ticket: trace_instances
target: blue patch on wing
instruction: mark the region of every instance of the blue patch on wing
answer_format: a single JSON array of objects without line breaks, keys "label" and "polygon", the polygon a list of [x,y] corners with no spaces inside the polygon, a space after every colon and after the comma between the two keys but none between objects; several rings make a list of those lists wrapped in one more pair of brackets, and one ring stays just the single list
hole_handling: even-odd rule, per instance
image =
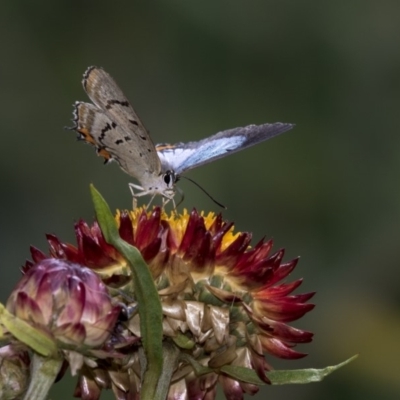
[{"label": "blue patch on wing", "polygon": [[[172,154],[169,158],[166,153],[164,153],[169,159],[169,163],[173,166],[175,171],[179,174],[186,170],[191,169],[199,165],[205,164],[223,156],[227,152],[240,148],[246,140],[246,136],[242,135],[227,137],[202,141],[192,144],[197,144],[197,147],[176,148],[176,159]],[[183,151],[178,155],[179,150]]]}]

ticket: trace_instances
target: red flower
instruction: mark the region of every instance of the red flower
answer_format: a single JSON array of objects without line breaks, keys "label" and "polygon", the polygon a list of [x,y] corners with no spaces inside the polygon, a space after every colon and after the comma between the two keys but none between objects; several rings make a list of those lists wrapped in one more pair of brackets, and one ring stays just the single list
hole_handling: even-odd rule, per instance
[{"label": "red flower", "polygon": [[[215,398],[216,382],[220,382],[227,398],[241,398],[244,393],[254,394],[259,388],[255,385],[234,379],[221,371],[224,366],[240,366],[253,369],[264,382],[269,382],[265,372],[271,369],[264,357],[270,355],[288,359],[296,359],[306,355],[293,349],[296,344],[310,342],[312,338],[312,333],[291,327],[286,324],[301,317],[313,308],[313,304],[307,303],[314,293],[290,295],[302,283],[300,279],[290,283],[279,283],[295,269],[298,259],[283,263],[284,249],[272,254],[272,241],[260,241],[254,247],[250,247],[251,233],[233,233],[233,224],[223,221],[220,215],[190,212],[166,214],[156,207],[151,213],[139,208],[132,212],[118,213],[116,217],[120,235],[125,241],[137,247],[148,264],[159,292],[164,314],[163,328],[165,338],[171,338],[184,355],[176,369],[168,398]],[[50,256],[85,266],[96,272],[118,300],[127,302],[120,292],[132,291],[130,270],[126,261],[114,248],[106,243],[97,223],[91,226],[81,221],[75,226],[78,247],[62,242],[52,234],[47,237],[50,247]],[[97,399],[102,388],[112,387],[118,399],[133,399],[140,391],[140,363],[138,355],[138,344],[131,345],[141,337],[137,314],[122,327],[117,343],[126,355],[126,359],[114,359],[93,368],[86,367],[82,369],[80,383],[75,395]],[[200,376],[196,375],[192,364],[186,360],[188,356],[197,363],[209,368],[209,373]],[[35,248],[31,248],[33,262],[38,262],[50,257]],[[23,270],[29,271],[34,263],[27,262]]]}]

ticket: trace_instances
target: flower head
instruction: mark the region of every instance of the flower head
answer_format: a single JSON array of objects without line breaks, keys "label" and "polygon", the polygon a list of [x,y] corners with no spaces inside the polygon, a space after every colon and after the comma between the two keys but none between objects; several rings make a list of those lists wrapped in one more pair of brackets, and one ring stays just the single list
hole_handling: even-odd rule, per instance
[{"label": "flower head", "polygon": [[[150,212],[140,209],[130,212],[117,213],[116,219],[121,238],[138,248],[150,269],[160,296],[163,312],[163,336],[173,341],[183,352],[173,376],[169,397],[174,398],[184,394],[191,398],[214,398],[217,381],[229,397],[239,398],[245,393],[255,393],[258,389],[257,385],[236,379],[227,373],[227,366],[239,366],[253,369],[261,380],[268,382],[266,372],[271,368],[264,358],[269,355],[290,359],[300,358],[306,355],[293,349],[296,344],[312,341],[312,333],[291,327],[287,323],[296,320],[312,309],[314,305],[306,302],[315,294],[290,295],[302,283],[300,279],[290,283],[280,283],[295,269],[298,259],[283,263],[284,249],[272,253],[272,241],[261,241],[251,248],[251,233],[234,233],[233,225],[212,213],[206,215],[196,212],[168,215],[157,208]],[[97,273],[115,296],[127,301],[120,293],[132,290],[130,270],[124,257],[106,242],[97,223],[90,226],[82,221],[76,224],[77,247],[61,242],[56,236],[48,235],[51,257],[66,260],[88,267]],[[137,351],[141,334],[137,314],[121,326],[120,337],[113,344],[128,356],[124,359],[115,359],[94,368],[85,367],[81,372],[80,384],[74,394],[83,397],[89,394],[94,398],[104,388],[112,387],[118,398],[127,398],[140,391],[140,363]],[[35,263],[49,257],[35,248],[30,249]],[[194,365],[206,367],[206,373],[199,375]],[[23,269],[29,270],[33,264],[29,261]]]},{"label": "flower head", "polygon": [[63,352],[65,357],[74,373],[82,367],[86,356],[106,356],[98,351],[104,346],[114,327],[120,312],[120,305],[114,305],[106,287],[99,277],[90,269],[66,260],[47,258],[40,261],[33,265],[27,264],[24,275],[12,292],[7,302],[7,308],[10,313],[19,319],[28,323],[32,338],[25,343],[28,347],[35,346],[35,336],[38,341],[43,334],[55,345],[55,351]]},{"label": "flower head", "polygon": [[88,268],[63,260],[49,258],[42,260],[29,269],[14,289],[7,302],[7,309],[17,317],[49,332],[58,341],[67,345],[84,346],[94,348],[102,345],[110,334],[109,328],[113,327],[121,309],[113,305],[104,284],[96,274]]}]

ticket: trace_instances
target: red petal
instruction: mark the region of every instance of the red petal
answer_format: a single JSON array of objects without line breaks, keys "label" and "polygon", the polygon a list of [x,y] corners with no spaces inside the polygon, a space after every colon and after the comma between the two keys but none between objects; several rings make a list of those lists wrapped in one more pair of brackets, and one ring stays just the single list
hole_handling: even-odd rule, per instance
[{"label": "red petal", "polygon": [[68,294],[69,298],[67,303],[63,308],[58,317],[58,322],[60,325],[68,323],[80,321],[82,318],[83,311],[85,307],[89,306],[85,304],[86,298],[86,292],[85,287],[83,283],[73,278],[74,277],[70,278],[64,277],[65,280],[67,278],[67,282],[65,282],[65,286],[68,287]]},{"label": "red petal", "polygon": [[306,343],[311,342],[314,334],[311,332],[298,329],[287,325],[283,323],[269,320],[265,318],[261,318],[258,324],[261,329],[264,329],[268,336],[270,335],[276,337],[274,338],[283,340],[287,342],[298,343]]},{"label": "red petal", "polygon": [[103,252],[103,250],[95,241],[92,237],[85,234],[81,235],[81,240],[80,247],[82,252],[84,256],[84,264],[89,267],[93,267],[98,268],[109,266],[111,264],[115,263],[115,260]]},{"label": "red petal", "polygon": [[[263,260],[254,263],[250,263],[240,270],[241,271],[235,269],[234,274],[240,278],[241,276],[247,278],[243,280],[245,285],[250,287],[247,289],[252,291],[256,286],[257,288],[265,282],[268,282],[271,278],[273,276],[275,267],[271,267],[269,260]],[[249,286],[252,282],[253,286]]]},{"label": "red petal", "polygon": [[245,382],[240,382],[241,387],[244,393],[251,395],[257,394],[260,388],[260,387],[254,384],[249,383]]},{"label": "red petal", "polygon": [[47,258],[49,257],[42,252],[42,251],[37,248],[33,246],[30,246],[30,250],[31,256],[34,262],[37,263]]},{"label": "red petal", "polygon": [[63,325],[59,326],[52,330],[52,332],[56,338],[66,343],[73,344],[83,344],[86,337],[86,332],[85,327],[80,323],[71,324],[73,323],[68,323]]},{"label": "red petal", "polygon": [[75,263],[82,263],[83,260],[77,248],[73,245],[61,242],[55,235],[47,234],[46,237],[50,247],[50,253],[52,257],[60,259],[65,259]]},{"label": "red petal", "polygon": [[161,238],[156,238],[156,239],[141,250],[142,257],[143,257],[146,262],[149,262],[155,258],[158,254],[160,249],[161,243]]},{"label": "red petal", "polygon": [[79,397],[83,400],[99,400],[100,398],[101,393],[101,389],[97,386],[95,382],[91,377],[86,376],[82,376],[81,375],[80,380],[75,389],[74,393],[74,397]]},{"label": "red petal", "polygon": [[132,245],[134,244],[134,235],[132,223],[128,212],[126,211],[125,211],[121,213],[120,218],[119,235],[120,233],[121,238],[127,242]]},{"label": "red petal", "polygon": [[[252,249],[245,252],[242,256],[237,264],[235,269],[241,270],[245,270],[257,264],[264,263],[267,268],[271,264],[275,264],[279,265],[280,260],[275,259],[276,255],[272,256],[269,258],[267,257],[271,249],[273,244],[272,240],[265,243],[261,242],[263,241],[258,242],[256,246]],[[255,271],[257,267],[253,267]]]},{"label": "red petal", "polygon": [[216,386],[218,375],[214,374],[215,373],[211,373],[199,377],[194,379],[187,380],[187,399],[194,400],[204,400],[208,399],[213,400],[215,399],[216,390]]},{"label": "red petal", "polygon": [[[193,238],[194,233],[197,228],[199,224],[199,217],[197,212],[194,208],[191,213],[187,224],[186,229],[179,248],[179,251],[185,254],[187,250],[190,246]],[[204,223],[203,226],[204,228]]]},{"label": "red petal", "polygon": [[296,303],[286,302],[283,298],[283,300],[276,299],[278,300],[266,301],[257,301],[254,305],[255,313],[260,316],[265,316],[270,319],[282,322],[288,322],[293,321],[301,317],[316,306],[313,304]]},{"label": "red petal", "polygon": [[50,253],[52,257],[60,259],[65,259],[65,255],[60,243],[59,239],[54,235],[50,234],[46,234],[46,238],[50,247]]},{"label": "red petal", "polygon": [[31,322],[45,326],[48,321],[46,321],[40,308],[36,302],[24,292],[19,292],[16,299],[14,306],[15,314],[18,318],[25,320],[23,321]]},{"label": "red petal", "polygon": [[158,238],[158,234],[160,229],[161,211],[159,207],[155,207],[150,217],[147,217],[147,214],[143,211],[139,218],[135,234],[135,245],[141,250]]},{"label": "red petal", "polygon": [[190,261],[192,265],[191,264],[191,269],[194,269],[196,267],[204,267],[208,265],[211,258],[209,253],[210,249],[211,240],[211,236],[204,226],[197,226],[193,233],[192,238],[190,244],[187,248],[183,258],[186,261]]},{"label": "red petal", "polygon": [[216,264],[223,265],[229,269],[236,268],[237,262],[248,247],[251,241],[251,234],[247,233],[241,233],[234,242],[233,242],[223,251],[216,257]]},{"label": "red petal", "polygon": [[[209,229],[209,231],[213,233],[215,235],[221,231],[221,230],[227,232],[233,224],[226,221],[223,221],[222,216],[222,215],[220,212],[215,218]],[[225,228],[230,227],[227,229]]]},{"label": "red petal", "polygon": [[[257,342],[252,341],[248,347],[251,353],[251,360],[252,366],[255,371],[260,379],[264,381],[267,384],[271,384],[270,380],[267,376],[265,372],[270,369],[266,362],[263,352],[262,345],[260,339],[257,334],[256,340]],[[256,345],[257,349],[254,347]]]},{"label": "red petal", "polygon": [[254,298],[261,299],[269,299],[279,297],[283,297],[295,290],[296,288],[300,286],[303,280],[304,279],[299,279],[291,283],[286,283],[276,286],[260,289],[262,290],[256,291],[255,290]]},{"label": "red petal", "polygon": [[26,260],[25,265],[21,267],[21,272],[24,274],[26,274],[35,264],[29,260]]},{"label": "red petal", "polygon": [[223,239],[227,232],[232,228],[233,224],[234,223],[226,223],[221,227],[222,216],[218,215],[216,219],[214,220],[213,224],[210,228],[209,231],[213,233],[212,241],[213,247],[215,251],[220,248]]},{"label": "red petal", "polygon": [[203,217],[199,216],[194,208],[191,214],[183,237],[178,251],[183,254],[183,258],[185,261],[193,263],[192,268],[195,267],[201,268],[202,272],[206,274],[205,267],[211,267],[211,263],[215,258],[215,249],[211,244],[212,240],[211,233],[205,228]]},{"label": "red petal", "polygon": [[254,247],[255,250],[257,250],[257,259],[259,260],[267,258],[273,246],[273,240],[271,239],[264,243],[264,239],[261,239]]},{"label": "red petal", "polygon": [[267,336],[260,335],[260,339],[265,350],[269,353],[277,357],[284,359],[299,359],[304,357],[308,354],[298,352],[293,350],[277,339],[271,338],[265,337]]},{"label": "red petal", "polygon": [[275,272],[272,278],[268,283],[268,286],[271,286],[277,282],[278,282],[283,279],[287,276],[293,271],[296,266],[299,259],[297,258],[287,263],[281,264]]},{"label": "red petal", "polygon": [[317,292],[311,292],[307,293],[295,295],[285,297],[286,301],[291,302],[299,303],[303,303],[307,301],[312,298],[315,294]]},{"label": "red petal", "polygon": [[240,400],[244,399],[243,392],[240,382],[229,377],[221,374],[219,378],[219,381],[221,385],[226,399],[231,400]]}]

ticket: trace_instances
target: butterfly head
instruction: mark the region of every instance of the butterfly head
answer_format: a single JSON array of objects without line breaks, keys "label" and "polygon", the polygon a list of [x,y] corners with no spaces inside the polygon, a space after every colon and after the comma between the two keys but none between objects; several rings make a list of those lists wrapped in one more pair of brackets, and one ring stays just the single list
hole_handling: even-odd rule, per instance
[{"label": "butterfly head", "polygon": [[173,170],[167,170],[159,174],[149,174],[141,177],[140,181],[141,185],[138,185],[133,183],[129,183],[129,187],[134,198],[136,198],[148,195],[152,196],[150,203],[156,195],[160,195],[164,198],[163,202],[164,206],[168,201],[172,200],[174,203],[175,189],[175,183],[178,181],[179,177]]},{"label": "butterfly head", "polygon": [[161,194],[168,199],[172,199],[174,197],[175,193],[175,183],[179,180],[179,176],[172,170],[166,170],[168,171],[162,173],[161,177],[162,181],[162,187]]}]

